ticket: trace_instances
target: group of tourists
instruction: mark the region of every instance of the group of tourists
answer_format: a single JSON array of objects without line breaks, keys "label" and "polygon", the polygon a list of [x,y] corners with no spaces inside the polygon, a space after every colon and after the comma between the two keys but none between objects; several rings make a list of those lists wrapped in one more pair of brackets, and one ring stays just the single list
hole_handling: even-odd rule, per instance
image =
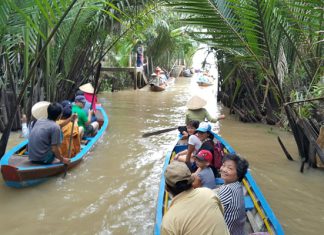
[{"label": "group of tourists", "polygon": [[[225,114],[217,118],[213,118],[203,107],[207,103],[201,98],[196,96],[187,101],[186,125],[186,129],[180,129],[182,136],[182,140],[187,140],[188,145],[188,149],[178,153],[167,167],[165,173],[166,190],[172,195],[172,201],[169,209],[163,218],[161,228],[162,234],[223,234],[240,235],[245,234],[244,228],[246,217],[242,181],[248,169],[249,164],[246,160],[235,154],[226,154],[222,156],[222,161],[219,165],[215,163],[216,155],[214,137],[211,130],[211,125],[205,120],[213,122],[225,118]],[[220,177],[224,180],[224,184],[217,188],[215,178]]]},{"label": "group of tourists", "polygon": [[166,71],[163,71],[159,66],[157,67],[156,67],[155,71],[152,75],[151,73],[151,84],[158,86],[168,86],[168,81],[169,79],[165,72]]},{"label": "group of tourists", "polygon": [[71,158],[80,152],[81,144],[85,143],[87,137],[91,137],[95,135],[99,128],[99,124],[96,119],[95,115],[97,98],[94,93],[94,89],[90,83],[88,83],[79,87],[74,99],[72,101],[68,100],[65,100],[60,103],[56,102],[51,103],[46,101],[42,101],[35,104],[32,108],[32,120],[28,126],[24,115],[23,117],[22,122],[22,127],[23,136],[28,138],[28,155],[31,162],[38,164],[51,164],[56,159],[65,164],[69,164]]},{"label": "group of tourists", "polygon": [[202,72],[204,73],[200,74],[197,81],[199,82],[206,83],[213,83],[214,79],[209,73],[209,71],[205,71],[207,72]]}]

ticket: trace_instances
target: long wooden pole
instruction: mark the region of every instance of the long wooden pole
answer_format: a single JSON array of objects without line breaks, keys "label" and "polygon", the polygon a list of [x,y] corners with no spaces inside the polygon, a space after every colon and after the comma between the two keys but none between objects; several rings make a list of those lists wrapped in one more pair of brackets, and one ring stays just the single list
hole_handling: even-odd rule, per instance
[{"label": "long wooden pole", "polygon": [[151,132],[149,132],[145,133],[141,136],[145,138],[150,136],[155,135],[161,134],[163,133],[172,131],[178,129],[178,127],[170,127],[172,128],[167,128]]},{"label": "long wooden pole", "polygon": [[[74,128],[75,122],[74,118],[72,118],[73,122],[72,120],[72,129],[70,135],[71,133],[69,141],[68,154],[68,158],[70,159],[71,157],[72,143]],[[64,179],[67,173],[68,167],[68,165],[66,164],[64,164],[64,173],[63,177]]]},{"label": "long wooden pole", "polygon": [[100,82],[98,82],[100,75],[101,67],[101,63],[99,63],[97,67],[96,73],[95,75],[95,79],[94,92],[92,98],[91,104],[91,108],[92,110],[94,105],[95,105],[94,103],[94,99],[98,91],[98,83]]}]

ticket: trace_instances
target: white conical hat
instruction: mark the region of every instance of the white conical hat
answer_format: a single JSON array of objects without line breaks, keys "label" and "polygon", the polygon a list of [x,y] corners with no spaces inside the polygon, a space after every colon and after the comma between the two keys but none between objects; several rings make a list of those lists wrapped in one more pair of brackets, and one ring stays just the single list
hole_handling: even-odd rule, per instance
[{"label": "white conical hat", "polygon": [[204,107],[207,103],[204,99],[198,96],[193,96],[193,97],[189,99],[186,105],[188,109],[193,110],[199,109]]},{"label": "white conical hat", "polygon": [[50,103],[51,102],[45,101],[41,101],[34,104],[31,110],[32,116],[37,119],[44,119],[48,117],[47,109]]},{"label": "white conical hat", "polygon": [[84,92],[92,94],[94,93],[94,89],[91,83],[87,83],[85,84],[80,86],[79,89]]}]

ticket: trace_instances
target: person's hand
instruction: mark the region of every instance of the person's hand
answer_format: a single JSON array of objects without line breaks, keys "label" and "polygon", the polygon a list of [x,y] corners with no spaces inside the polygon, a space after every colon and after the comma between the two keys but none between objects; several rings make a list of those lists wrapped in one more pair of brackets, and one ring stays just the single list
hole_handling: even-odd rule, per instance
[{"label": "person's hand", "polygon": [[94,114],[94,110],[92,109],[90,109],[89,112],[89,114],[93,115]]},{"label": "person's hand", "polygon": [[71,119],[70,119],[73,123],[76,119],[77,121],[78,116],[77,113],[73,113],[71,116]]},{"label": "person's hand", "polygon": [[71,162],[72,161],[68,158],[64,158],[63,156],[62,163],[63,163],[67,165],[69,165]]},{"label": "person's hand", "polygon": [[189,135],[188,132],[184,131],[180,134],[182,134],[185,140]]},{"label": "person's hand", "polygon": [[225,119],[227,117],[223,114],[219,116],[218,119],[219,120]]},{"label": "person's hand", "polygon": [[21,121],[21,123],[26,123],[27,122],[27,118],[25,114],[22,114]]},{"label": "person's hand", "polygon": [[179,154],[176,154],[174,158],[174,160],[178,160]]}]

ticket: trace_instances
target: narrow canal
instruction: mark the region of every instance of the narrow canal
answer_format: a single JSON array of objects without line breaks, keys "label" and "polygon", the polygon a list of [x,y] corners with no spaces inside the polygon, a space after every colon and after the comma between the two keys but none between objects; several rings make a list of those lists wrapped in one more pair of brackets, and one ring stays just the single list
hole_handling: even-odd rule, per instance
[{"label": "narrow canal", "polygon": [[[156,202],[160,178],[164,161],[164,154],[171,146],[176,136],[176,131],[145,138],[140,137],[146,132],[176,126],[184,123],[185,104],[192,94],[198,93],[208,99],[208,108],[214,116],[221,111],[227,115],[227,119],[215,127],[237,152],[248,159],[252,174],[260,187],[287,234],[301,235],[306,234],[320,234],[324,223],[324,189],[323,184],[324,172],[319,170],[306,169],[304,174],[299,173],[299,159],[293,138],[290,134],[273,127],[256,124],[246,124],[238,122],[234,117],[228,115],[228,111],[217,106],[214,97],[214,87],[201,89],[187,78],[179,78],[174,85],[164,92],[153,93],[145,89],[134,91],[122,91],[100,95],[100,100],[109,115],[110,123],[106,133],[96,146],[80,165],[68,173],[65,179],[60,176],[38,186],[19,190],[6,187],[1,179],[0,186],[0,228],[1,234],[11,235],[26,234],[140,234],[152,234],[153,230]],[[281,138],[296,161],[291,162],[286,159],[276,140],[278,134]],[[20,141],[17,133],[12,133],[9,147]]]}]

